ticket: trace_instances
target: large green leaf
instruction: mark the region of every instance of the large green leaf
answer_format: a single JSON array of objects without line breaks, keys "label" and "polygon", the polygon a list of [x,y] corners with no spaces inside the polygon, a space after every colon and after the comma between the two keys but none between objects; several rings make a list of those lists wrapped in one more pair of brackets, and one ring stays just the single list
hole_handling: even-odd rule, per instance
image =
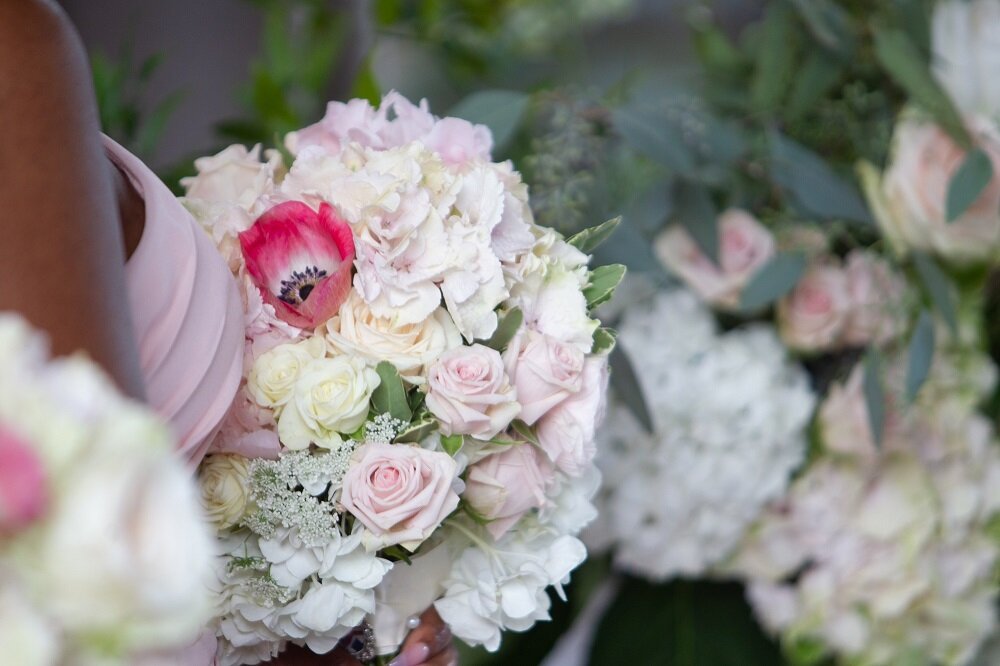
[{"label": "large green leaf", "polygon": [[946,206],[947,221],[951,222],[961,217],[983,192],[994,177],[994,170],[989,156],[980,148],[976,148],[968,152],[963,162],[951,179],[947,193]]},{"label": "large green leaf", "polygon": [[908,346],[908,366],[906,380],[906,393],[908,400],[913,401],[929,375],[934,356],[935,338],[933,319],[929,312],[923,311],[919,317]]},{"label": "large green leaf", "polygon": [[856,40],[850,16],[847,11],[832,0],[791,0],[791,3],[805,22],[809,30],[821,46],[843,57],[848,56],[854,51]]},{"label": "large green leaf", "polygon": [[614,348],[609,357],[609,363],[611,372],[610,383],[617,397],[622,401],[648,433],[652,433],[654,429],[652,418],[647,403],[632,362],[622,345],[618,344]]},{"label": "large green leaf", "polygon": [[695,156],[686,144],[681,133],[664,119],[662,112],[658,112],[654,107],[621,107],[613,111],[612,116],[615,129],[630,147],[675,172],[688,173],[695,167]]},{"label": "large green leaf", "polygon": [[502,148],[511,139],[523,120],[530,98],[526,93],[506,90],[487,90],[474,93],[462,100],[449,111],[449,115],[486,125],[492,132],[495,145]]},{"label": "large green leaf", "polygon": [[375,367],[381,381],[379,385],[372,394],[372,403],[377,413],[388,413],[394,418],[407,423],[412,419],[412,412],[408,403],[406,391],[401,378],[396,368],[390,362],[382,361]]},{"label": "large green leaf", "polygon": [[679,179],[674,183],[673,194],[674,208],[671,217],[672,221],[682,226],[690,235],[702,251],[713,263],[717,263],[719,239],[718,226],[718,214],[707,189],[703,186],[683,179]]},{"label": "large green leaf", "polygon": [[844,67],[833,55],[821,50],[814,50],[807,57],[796,75],[792,90],[784,111],[785,117],[790,120],[796,120],[815,110],[818,102],[833,89],[844,73]]},{"label": "large green leaf", "polygon": [[502,352],[507,346],[516,334],[523,322],[523,312],[518,308],[513,308],[504,315],[501,318],[496,329],[491,338],[482,344],[498,351]]},{"label": "large green leaf", "polygon": [[932,115],[951,135],[963,147],[971,147],[972,140],[959,113],[950,98],[936,80],[931,72],[926,58],[913,42],[908,34],[902,30],[890,28],[882,28],[875,31],[875,55],[882,68],[911,96],[914,101]]},{"label": "large green leaf", "polygon": [[678,580],[663,584],[655,584],[628,577],[623,582],[616,598],[605,613],[595,634],[590,660],[592,666],[775,666],[784,663],[778,645],[766,636],[755,622],[750,608],[745,600],[742,586],[736,583]]},{"label": "large green leaf", "polygon": [[771,155],[770,173],[773,180],[792,197],[794,201],[805,213],[823,219],[841,219],[870,224],[873,222],[869,211],[855,185],[839,175],[817,154],[772,129],[768,136]]},{"label": "large green leaf", "polygon": [[953,334],[957,334],[958,327],[957,308],[953,291],[953,284],[943,271],[931,257],[923,253],[915,252],[912,256],[916,270],[932,302],[947,324]]},{"label": "large green leaf", "polygon": [[783,252],[776,255],[773,259],[758,270],[744,289],[741,296],[741,308],[746,311],[754,311],[769,305],[791,291],[805,272],[807,265],[807,260],[805,256],[799,253],[789,253]]},{"label": "large green leaf", "polygon": [[787,92],[795,70],[797,37],[795,15],[786,3],[776,2],[768,5],[763,22],[762,32],[757,54],[754,74],[750,91],[751,106],[758,111],[770,111],[778,108]]},{"label": "large green leaf", "polygon": [[884,434],[885,418],[885,396],[881,373],[881,363],[878,353],[873,349],[869,349],[864,358],[863,392],[868,415],[869,427],[876,445],[880,445]]}]

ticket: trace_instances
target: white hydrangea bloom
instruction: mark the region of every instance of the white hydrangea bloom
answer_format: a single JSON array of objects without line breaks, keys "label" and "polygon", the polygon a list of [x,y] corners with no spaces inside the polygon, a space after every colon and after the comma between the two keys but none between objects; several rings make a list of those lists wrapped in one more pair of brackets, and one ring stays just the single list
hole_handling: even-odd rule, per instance
[{"label": "white hydrangea bloom", "polygon": [[435,603],[435,607],[455,635],[471,645],[482,645],[492,652],[499,648],[502,631],[527,631],[536,621],[549,619],[550,600],[546,588],[567,582],[569,573],[586,559],[586,549],[578,539],[543,528],[529,520],[524,520],[493,545],[482,541],[468,547],[458,556],[446,581],[444,595]]},{"label": "white hydrangea bloom", "polygon": [[659,293],[651,303],[637,303],[625,313],[618,339],[632,357],[656,430],[649,436],[624,405],[612,402],[598,460],[606,479],[600,502],[602,516],[586,537],[592,547],[614,547],[618,567],[659,581],[676,574],[701,575],[728,555],[769,501],[784,494],[792,471],[802,462],[814,400],[805,371],[791,363],[773,330],[759,326],[718,336],[711,314],[686,290]]},{"label": "white hydrangea bloom", "polygon": [[[914,654],[925,656],[929,663],[966,664],[996,625],[994,572],[1000,557],[1000,546],[988,528],[1000,509],[1000,453],[991,424],[975,412],[975,404],[955,379],[958,367],[946,353],[939,353],[930,379],[915,408],[900,414],[890,408],[881,449],[855,435],[856,429],[831,427],[830,421],[867,416],[854,373],[844,387],[835,387],[819,415],[826,452],[796,481],[787,497],[771,506],[733,559],[732,570],[749,578],[749,599],[766,628],[785,637],[793,652],[800,642],[833,653],[852,663],[895,664]],[[892,363],[888,373],[888,390],[895,392],[906,363]],[[985,388],[981,377],[972,376],[970,385]]]}]

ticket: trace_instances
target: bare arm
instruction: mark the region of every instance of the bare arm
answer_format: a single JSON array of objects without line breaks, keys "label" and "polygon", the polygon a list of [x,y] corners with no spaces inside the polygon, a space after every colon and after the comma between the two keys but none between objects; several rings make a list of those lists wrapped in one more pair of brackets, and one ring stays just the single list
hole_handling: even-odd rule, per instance
[{"label": "bare arm", "polygon": [[50,335],[57,355],[83,349],[104,366],[128,393],[141,398],[143,390],[125,287],[123,240],[111,167],[100,144],[98,119],[86,57],[74,29],[58,8],[48,0],[0,0],[0,310],[16,310]]}]

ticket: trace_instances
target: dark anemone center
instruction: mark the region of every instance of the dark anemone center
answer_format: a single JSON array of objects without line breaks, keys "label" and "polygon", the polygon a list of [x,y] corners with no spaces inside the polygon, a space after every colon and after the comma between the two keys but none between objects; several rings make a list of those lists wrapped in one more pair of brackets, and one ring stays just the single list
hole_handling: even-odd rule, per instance
[{"label": "dark anemone center", "polygon": [[293,305],[301,304],[307,299],[318,283],[328,275],[327,271],[314,266],[310,266],[302,271],[293,271],[289,279],[282,280],[280,292],[278,298],[284,302]]}]

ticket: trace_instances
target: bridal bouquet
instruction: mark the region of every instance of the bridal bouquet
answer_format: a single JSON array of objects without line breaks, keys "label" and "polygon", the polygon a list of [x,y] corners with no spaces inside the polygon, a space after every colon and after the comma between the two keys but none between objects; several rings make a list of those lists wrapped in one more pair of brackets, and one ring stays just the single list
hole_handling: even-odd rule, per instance
[{"label": "bridal bouquet", "polygon": [[589,312],[610,298],[625,271],[620,265],[588,269],[588,253],[615,228],[614,220],[568,239],[533,222],[525,184],[510,163],[492,162],[490,130],[456,118],[437,118],[393,92],[376,108],[361,100],[331,104],[323,121],[287,136],[283,153],[235,146],[196,162],[198,175],[186,181],[186,204],[212,236],[242,287],[246,308],[245,382],[199,474],[205,502],[219,534],[216,629],[220,664],[258,663],[276,656],[289,642],[326,653],[367,620],[358,651],[364,661],[395,651],[405,635],[407,618],[433,604],[458,638],[496,650],[504,630],[524,631],[548,614],[550,585],[558,588],[587,555],[575,534],[595,515],[589,500],[596,488],[594,432],[601,419],[613,337]]},{"label": "bridal bouquet", "polygon": [[[782,649],[750,630],[742,645],[770,646],[767,658],[730,657],[735,662],[813,664],[968,664],[997,625],[1000,494],[1000,442],[997,435],[997,270],[1000,265],[1000,107],[996,83],[983,74],[1000,58],[996,37],[1000,2],[944,0],[927,12],[922,3],[895,0],[875,5],[827,1],[768,3],[762,17],[735,42],[702,11],[690,16],[704,73],[702,91],[630,103],[609,114],[620,137],[661,177],[672,206],[649,236],[655,261],[683,286],[625,307],[620,326],[622,350],[634,358],[637,390],[613,400],[600,461],[607,483],[600,496],[603,517],[588,536],[593,545],[610,549],[615,567],[658,584],[677,576],[739,580],[756,618]],[[663,607],[680,607],[685,583],[644,586],[630,578],[597,633],[594,661],[601,664],[627,643],[639,651],[672,650],[670,636],[643,641],[644,621]],[[689,626],[729,588],[705,583],[691,604],[686,636],[716,634],[708,625]],[[711,663],[718,647],[692,638],[696,663]]]},{"label": "bridal bouquet", "polygon": [[140,406],[122,397],[95,364],[81,357],[49,360],[44,340],[13,314],[0,314],[0,647],[3,663],[31,666],[138,663],[139,654],[186,644],[196,636],[211,610],[202,584],[210,572],[210,543],[189,474],[172,454],[172,442],[165,427]]}]

